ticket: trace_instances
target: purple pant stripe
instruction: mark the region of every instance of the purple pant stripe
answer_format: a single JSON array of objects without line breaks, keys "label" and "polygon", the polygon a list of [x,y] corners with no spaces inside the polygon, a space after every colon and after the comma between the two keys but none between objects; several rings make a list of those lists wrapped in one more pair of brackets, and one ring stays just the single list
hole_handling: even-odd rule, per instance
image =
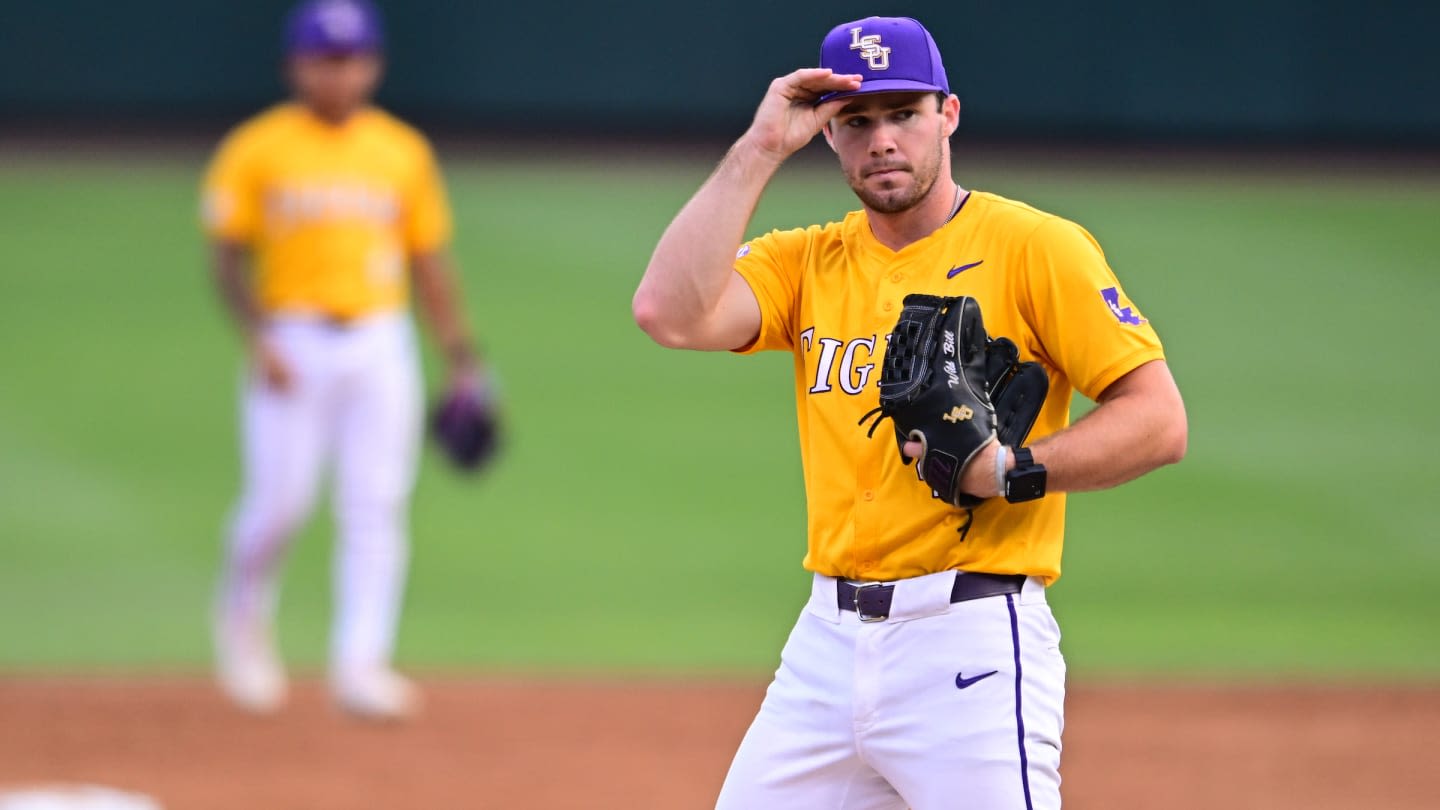
[{"label": "purple pant stripe", "polygon": [[1020,640],[1017,613],[1013,594],[1007,594],[1006,598],[1010,617],[1014,655],[1015,677],[1015,714],[1022,786],[1024,794],[1026,810],[1033,810],[1028,774],[1028,760],[1025,743],[1025,732],[1022,711],[1022,674]]}]

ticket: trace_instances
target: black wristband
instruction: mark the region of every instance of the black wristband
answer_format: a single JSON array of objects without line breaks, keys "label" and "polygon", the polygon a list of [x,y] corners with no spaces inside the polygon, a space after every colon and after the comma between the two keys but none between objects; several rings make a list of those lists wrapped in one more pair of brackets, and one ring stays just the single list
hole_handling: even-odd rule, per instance
[{"label": "black wristband", "polygon": [[1004,498],[1011,503],[1020,503],[1038,499],[1045,495],[1048,475],[1046,467],[1034,461],[1033,454],[1029,448],[1019,447],[1014,449],[1015,467],[1006,474],[1005,479]]}]

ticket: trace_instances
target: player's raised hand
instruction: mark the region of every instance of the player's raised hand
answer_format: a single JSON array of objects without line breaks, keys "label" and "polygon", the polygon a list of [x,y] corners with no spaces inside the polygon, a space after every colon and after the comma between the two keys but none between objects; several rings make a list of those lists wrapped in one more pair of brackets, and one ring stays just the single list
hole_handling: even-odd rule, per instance
[{"label": "player's raised hand", "polygon": [[746,136],[757,148],[778,160],[784,160],[811,141],[824,125],[849,99],[838,99],[817,105],[816,101],[827,92],[858,90],[863,77],[857,74],[837,74],[827,68],[803,68],[774,80],[758,108],[752,125]]}]

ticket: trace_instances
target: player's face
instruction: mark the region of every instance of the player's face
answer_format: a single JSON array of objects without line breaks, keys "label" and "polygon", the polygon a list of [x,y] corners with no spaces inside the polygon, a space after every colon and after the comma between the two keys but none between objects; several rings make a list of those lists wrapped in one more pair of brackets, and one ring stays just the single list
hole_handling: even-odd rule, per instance
[{"label": "player's face", "polygon": [[828,123],[826,132],[851,187],[867,208],[880,213],[898,213],[912,208],[926,198],[933,188],[941,171],[947,168],[948,136],[958,121],[958,101],[952,96],[941,103],[933,93],[879,93],[855,97]]},{"label": "player's face", "polygon": [[294,56],[289,63],[290,79],[297,97],[306,105],[323,117],[335,121],[341,121],[368,102],[379,80],[381,73],[381,61],[378,55],[367,53],[339,53]]}]

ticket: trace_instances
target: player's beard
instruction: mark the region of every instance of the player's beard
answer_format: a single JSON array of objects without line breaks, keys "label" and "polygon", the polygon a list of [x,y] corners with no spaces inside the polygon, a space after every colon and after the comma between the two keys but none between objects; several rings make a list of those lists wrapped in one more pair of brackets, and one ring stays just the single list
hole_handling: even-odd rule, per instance
[{"label": "player's beard", "polygon": [[[909,210],[925,200],[932,190],[939,175],[943,160],[943,142],[937,140],[932,154],[928,155],[930,159],[918,165],[906,162],[883,162],[866,164],[855,172],[847,172],[847,179],[852,189],[867,209],[884,214],[895,214]],[[866,184],[867,174],[892,169],[908,172],[912,181],[905,186],[880,190],[870,188]]]}]

